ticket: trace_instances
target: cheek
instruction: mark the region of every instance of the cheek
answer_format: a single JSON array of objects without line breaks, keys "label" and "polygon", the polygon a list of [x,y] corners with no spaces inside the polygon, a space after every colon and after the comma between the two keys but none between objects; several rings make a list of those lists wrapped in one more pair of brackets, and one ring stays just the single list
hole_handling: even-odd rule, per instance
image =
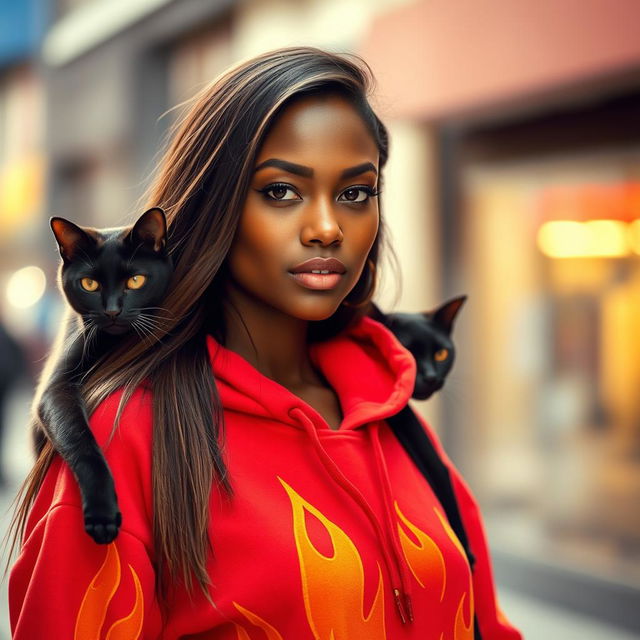
[{"label": "cheek", "polygon": [[379,216],[377,214],[369,216],[360,220],[355,221],[351,224],[349,229],[345,229],[345,237],[349,237],[351,248],[354,254],[360,256],[363,267],[370,250],[374,243],[378,233],[379,223]]},{"label": "cheek", "polygon": [[278,268],[282,252],[281,248],[285,241],[284,224],[280,225],[275,221],[265,220],[265,216],[252,215],[247,211],[242,218],[240,226],[229,255],[229,265],[232,276],[240,282],[268,274]]}]

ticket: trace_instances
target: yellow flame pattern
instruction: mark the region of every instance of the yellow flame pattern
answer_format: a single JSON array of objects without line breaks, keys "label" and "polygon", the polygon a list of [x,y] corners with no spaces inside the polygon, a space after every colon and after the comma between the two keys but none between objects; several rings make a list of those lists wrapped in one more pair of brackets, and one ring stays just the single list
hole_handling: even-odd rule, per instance
[{"label": "yellow flame pattern", "polygon": [[[408,536],[398,522],[398,529],[401,545],[405,559],[417,582],[425,589],[429,588],[437,590],[440,585],[440,602],[443,602],[446,588],[446,566],[442,552],[433,539],[409,520],[402,512],[397,502],[393,503],[397,514],[402,522],[413,534],[418,541],[418,545]],[[453,627],[453,640],[473,640],[473,626],[474,610],[473,587],[471,582],[468,589],[469,599],[467,615],[464,614],[464,605],[467,598],[467,592],[463,593],[459,602]],[[467,561],[466,553],[444,514],[435,506],[434,511],[445,532],[463,558]],[[445,640],[445,634],[441,633],[440,640]]]},{"label": "yellow flame pattern", "polygon": [[[468,592],[469,596],[468,612],[466,616],[469,622],[465,625],[464,618],[464,603],[467,596],[466,591],[462,596],[459,603],[454,624],[454,640],[473,640],[474,632],[473,628],[474,612],[474,594],[472,580],[470,575]],[[438,509],[433,507],[446,533],[459,552],[466,562],[467,557],[463,547],[445,516]]]},{"label": "yellow flame pattern", "polygon": [[[283,480],[278,477],[290,500],[293,514],[293,528],[300,568],[304,602],[308,622],[316,640],[329,640],[349,638],[366,638],[370,640],[385,640],[383,577],[378,564],[378,584],[376,593],[368,614],[364,612],[364,570],[361,558],[355,545],[344,531],[303,498]],[[309,537],[305,522],[305,511],[309,512],[322,523],[330,537],[333,548],[333,555],[329,557],[323,555],[315,548]],[[331,604],[337,601],[341,603],[338,615],[337,608]]]},{"label": "yellow flame pattern", "polygon": [[401,510],[397,502],[394,502],[396,513],[405,526],[412,532],[418,541],[417,546],[405,532],[398,522],[398,531],[403,552],[406,561],[417,582],[422,587],[440,591],[440,601],[443,602],[446,585],[446,568],[443,554],[433,539],[408,520]]}]

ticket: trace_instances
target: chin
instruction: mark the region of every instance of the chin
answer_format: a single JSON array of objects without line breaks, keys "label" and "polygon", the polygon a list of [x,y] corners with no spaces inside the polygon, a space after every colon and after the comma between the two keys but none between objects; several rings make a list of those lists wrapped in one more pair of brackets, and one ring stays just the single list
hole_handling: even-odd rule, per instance
[{"label": "chin", "polygon": [[104,332],[110,335],[122,335],[130,331],[130,325],[110,325],[100,329]]},{"label": "chin", "polygon": [[317,322],[326,320],[332,316],[337,310],[339,307],[339,301],[327,299],[306,305],[302,305],[290,314],[300,319],[311,322]]}]

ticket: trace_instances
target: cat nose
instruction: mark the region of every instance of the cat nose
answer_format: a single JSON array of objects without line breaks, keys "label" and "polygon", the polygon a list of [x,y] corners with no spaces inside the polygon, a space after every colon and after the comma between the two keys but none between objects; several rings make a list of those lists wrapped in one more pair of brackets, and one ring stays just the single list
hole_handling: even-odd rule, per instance
[{"label": "cat nose", "polygon": [[109,318],[114,319],[121,313],[121,310],[117,309],[119,310],[105,310],[105,316],[106,314]]}]

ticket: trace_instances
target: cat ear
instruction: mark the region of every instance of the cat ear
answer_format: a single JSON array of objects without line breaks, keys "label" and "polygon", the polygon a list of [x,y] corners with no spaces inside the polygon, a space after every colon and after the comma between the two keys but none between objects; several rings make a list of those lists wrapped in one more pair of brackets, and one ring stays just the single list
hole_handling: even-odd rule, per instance
[{"label": "cat ear", "polygon": [[156,252],[162,251],[166,245],[166,234],[167,228],[165,215],[163,210],[158,207],[154,207],[143,213],[138,219],[129,233],[129,240],[135,245],[144,244]]},{"label": "cat ear", "polygon": [[85,250],[91,246],[93,241],[89,235],[81,228],[75,224],[61,217],[52,217],[49,222],[54,235],[58,244],[60,253],[64,261],[72,261],[77,255],[78,251]]},{"label": "cat ear", "polygon": [[450,334],[453,327],[453,323],[457,314],[467,297],[466,295],[462,295],[446,302],[433,312],[423,314],[426,316],[430,317],[433,322],[445,330],[447,334]]}]

